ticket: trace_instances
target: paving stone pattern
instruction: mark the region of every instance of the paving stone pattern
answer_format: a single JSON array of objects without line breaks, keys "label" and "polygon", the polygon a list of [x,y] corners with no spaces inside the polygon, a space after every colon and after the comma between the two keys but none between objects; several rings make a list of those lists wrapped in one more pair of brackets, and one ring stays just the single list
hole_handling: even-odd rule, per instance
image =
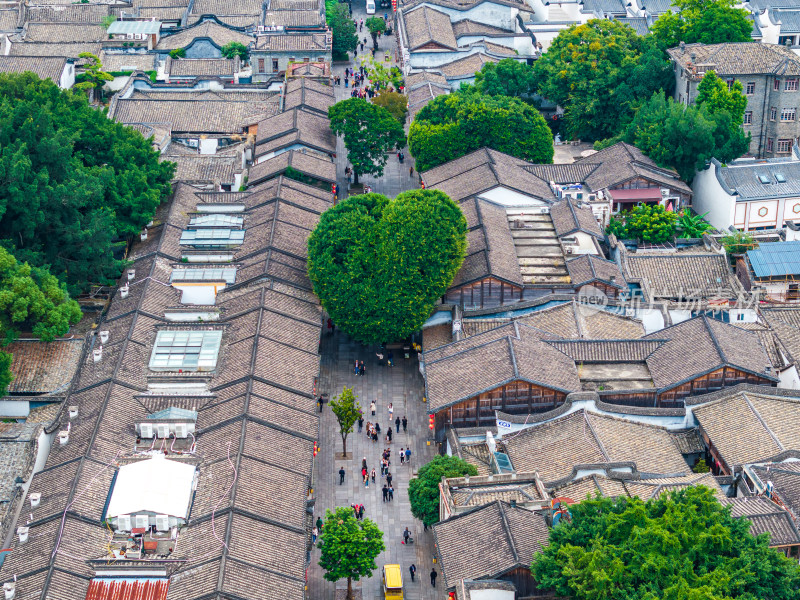
[{"label": "paving stone pattern", "polygon": [[[363,347],[337,331],[333,334],[324,333],[322,343],[322,364],[319,390],[334,397],[345,386],[353,388],[365,413],[365,421],[379,422],[382,435],[377,443],[368,440],[363,432],[359,434],[356,427],[347,442],[351,460],[335,460],[335,452],[341,452],[341,439],[335,417],[328,406],[324,407],[320,425],[320,452],[316,458],[314,469],[315,518],[329,508],[357,503],[365,505],[365,517],[374,520],[383,532],[386,549],[376,560],[378,567],[371,578],[353,584],[361,589],[364,600],[376,600],[382,596],[380,567],[385,564],[401,564],[404,584],[404,597],[408,600],[429,600],[446,598],[440,573],[436,590],[430,586],[429,574],[433,563],[433,536],[411,514],[407,491],[410,476],[437,453],[435,445],[427,446],[428,434],[427,419],[423,397],[423,381],[418,369],[418,360],[414,354],[408,359],[403,359],[401,351],[395,351],[395,367],[377,366],[376,347]],[[336,588],[346,588],[346,579],[335,585],[323,579],[322,569],[318,566],[319,550],[313,548],[308,576],[308,599],[313,600],[334,600]],[[395,491],[393,503],[383,503],[380,476],[380,455],[387,446],[392,448],[391,469]],[[395,434],[390,445],[384,440],[388,419],[388,402],[393,402],[395,416],[407,415],[409,422],[408,433]],[[366,489],[361,481],[361,461],[365,456],[370,470],[375,467],[378,474],[377,480]],[[399,465],[398,451],[410,443],[412,450],[411,464]],[[365,361],[366,371],[364,376],[353,375],[353,366],[356,359]],[[416,542],[412,545],[402,545],[402,531],[408,526]],[[418,567],[416,581],[412,584],[407,569],[412,562]],[[346,472],[345,485],[339,485],[339,465],[344,465]],[[369,412],[369,403],[374,400],[377,408],[375,419]]]}]

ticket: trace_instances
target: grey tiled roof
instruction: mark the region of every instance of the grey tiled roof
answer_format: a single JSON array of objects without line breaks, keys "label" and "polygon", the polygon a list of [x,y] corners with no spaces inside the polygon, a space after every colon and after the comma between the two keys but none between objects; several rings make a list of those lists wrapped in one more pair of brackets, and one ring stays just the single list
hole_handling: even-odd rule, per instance
[{"label": "grey tiled roof", "polygon": [[576,465],[634,462],[640,473],[665,476],[688,475],[691,471],[674,439],[674,434],[664,428],[638,423],[615,417],[588,412],[582,409],[567,415],[530,427],[506,440],[506,450],[516,471],[537,471],[545,483],[553,483],[570,476]]},{"label": "grey tiled roof", "polygon": [[313,27],[322,26],[325,22],[324,11],[316,10],[268,10],[264,14],[264,23],[267,25],[272,25],[288,27]]},{"label": "grey tiled roof", "polygon": [[192,14],[197,15],[260,15],[265,0],[239,0],[234,4],[225,0],[195,0],[192,10]]},{"label": "grey tiled roof", "polygon": [[28,71],[32,72],[42,79],[49,79],[58,84],[66,64],[66,58],[60,57],[18,56],[0,56],[0,73],[20,73]]},{"label": "grey tiled roof", "polygon": [[581,231],[602,240],[604,236],[597,221],[591,209],[588,205],[580,205],[571,199],[567,198],[552,205],[550,212],[557,237],[565,236],[578,231]]},{"label": "grey tiled roof", "polygon": [[[776,161],[740,162],[736,161],[723,167],[711,166],[717,169],[717,176],[723,186],[731,194],[737,194],[740,199],[745,200],[791,197],[797,197],[800,193],[800,161]],[[783,175],[784,182],[777,182],[776,175]],[[769,183],[761,183],[759,177],[766,177]]]},{"label": "grey tiled roof", "polygon": [[435,524],[433,529],[440,560],[445,589],[453,588],[461,579],[493,579],[516,568],[529,568],[533,555],[541,550],[548,540],[549,530],[543,516],[525,509],[512,507],[504,502],[498,501]]},{"label": "grey tiled roof", "polygon": [[754,465],[750,467],[765,485],[769,480],[773,484],[774,494],[780,499],[784,506],[796,516],[800,513],[800,462],[793,461],[791,462],[773,463],[765,465]]},{"label": "grey tiled roof", "polygon": [[[568,338],[601,339],[636,339],[644,336],[644,327],[640,321],[601,310],[596,310],[580,305],[576,302],[568,302],[558,306],[530,313],[518,320],[524,323],[548,332],[555,337]],[[469,320],[464,320],[465,333]]]},{"label": "grey tiled roof", "polygon": [[765,497],[740,497],[736,498],[724,498],[720,500],[724,505],[731,507],[731,516],[739,518],[747,518],[750,522],[750,533],[755,536],[765,533],[769,534],[771,547],[791,545],[800,545],[800,533],[790,514],[785,510]]},{"label": "grey tiled roof", "polygon": [[800,11],[796,10],[773,10],[771,16],[776,21],[781,21],[780,32],[782,35],[800,32]]},{"label": "grey tiled roof", "polygon": [[320,158],[313,154],[290,150],[254,165],[250,168],[248,179],[251,184],[273,178],[285,172],[289,167],[301,173],[323,181],[332,183],[336,181],[336,166],[334,162]]},{"label": "grey tiled roof", "polygon": [[10,53],[11,56],[61,57],[77,59],[80,53],[87,52],[97,55],[100,54],[102,47],[99,42],[54,43],[38,42],[12,42]]},{"label": "grey tiled roof", "polygon": [[7,32],[14,32],[22,26],[20,22],[20,12],[16,9],[11,10],[0,10],[0,31]]},{"label": "grey tiled roof", "polygon": [[733,299],[741,292],[741,285],[731,272],[727,258],[724,254],[710,253],[632,253],[624,252],[622,256],[622,270],[627,281],[640,283],[647,299],[672,298],[711,299],[717,297]]},{"label": "grey tiled roof", "polygon": [[24,41],[31,42],[64,43],[87,42],[97,42],[108,39],[107,31],[102,25],[78,23],[28,23],[24,37]]},{"label": "grey tiled roof", "polygon": [[483,65],[489,62],[499,62],[500,59],[481,52],[477,52],[441,65],[437,68],[443,73],[447,80],[472,77],[474,74],[482,69]]},{"label": "grey tiled roof", "polygon": [[322,33],[294,34],[276,33],[265,33],[259,35],[256,40],[255,49],[276,52],[309,51],[325,52],[328,49],[326,39],[326,34]]},{"label": "grey tiled roof", "polygon": [[649,25],[647,17],[628,17],[626,18],[615,18],[614,20],[628,26],[635,31],[637,35],[644,36],[649,34]]},{"label": "grey tiled roof", "polygon": [[573,286],[578,286],[594,282],[599,282],[625,291],[628,287],[617,264],[611,261],[589,254],[585,254],[578,257],[566,261],[566,266]]},{"label": "grey tiled roof", "polygon": [[531,165],[524,160],[487,148],[482,148],[464,156],[429,170],[422,174],[426,187],[440,189],[457,201],[476,195],[499,186],[508,187],[521,193],[552,202],[555,198],[548,184],[541,179],[527,172],[525,167]]},{"label": "grey tiled roof", "polygon": [[192,154],[193,155],[179,154],[171,152],[176,144],[172,144],[161,154],[160,159],[175,162],[178,166],[173,180],[197,183],[211,183],[218,187],[222,184],[234,184],[234,175],[241,171],[241,158],[234,156],[223,156]]},{"label": "grey tiled roof", "polygon": [[295,108],[306,107],[304,108],[315,110],[327,116],[328,109],[335,103],[334,89],[328,86],[308,78],[301,77],[294,79],[290,79],[286,84],[283,91],[283,110],[288,111]]},{"label": "grey tiled roof", "polygon": [[62,22],[73,23],[101,24],[111,13],[111,4],[83,4],[46,5],[28,6],[26,10],[26,17],[29,22],[50,23]]},{"label": "grey tiled roof", "polygon": [[145,71],[154,70],[156,55],[152,54],[113,54],[104,52],[99,57],[104,70],[109,71],[124,71],[133,69]]},{"label": "grey tiled roof", "polygon": [[514,34],[513,31],[468,19],[456,21],[451,26],[456,38],[469,35],[503,35]]},{"label": "grey tiled roof", "polygon": [[638,497],[643,500],[660,497],[664,493],[699,485],[710,487],[718,498],[724,498],[725,494],[712,473],[692,474],[674,477],[665,477],[641,479],[633,478],[628,473],[617,476],[606,476],[592,475],[579,478],[564,484],[558,485],[549,490],[552,497],[566,497],[579,502],[588,496],[594,497],[595,493],[600,493],[604,497],[617,497],[621,496]]},{"label": "grey tiled roof", "polygon": [[585,0],[582,9],[585,12],[596,12],[604,16],[619,13],[625,14],[627,12],[625,4],[622,0]]},{"label": "grey tiled roof", "polygon": [[408,74],[405,79],[406,89],[412,89],[416,86],[425,83],[433,83],[447,86],[447,81],[441,74],[428,71],[416,71]]},{"label": "grey tiled roof", "polygon": [[336,150],[336,139],[330,128],[330,124],[326,116],[322,116],[318,113],[297,108],[272,116],[258,124],[258,131],[256,139],[256,156],[275,151],[298,143],[312,147],[322,152],[334,154]]},{"label": "grey tiled roof", "polygon": [[734,391],[721,398],[694,408],[694,415],[713,446],[731,470],[744,464],[765,461],[785,451],[800,450],[800,399],[768,395],[770,390],[766,389],[761,393]]},{"label": "grey tiled roof", "polygon": [[455,50],[458,46],[450,16],[444,12],[425,5],[421,5],[410,9],[405,9],[400,12],[407,38],[407,49],[412,52],[428,44],[434,44],[438,46]]},{"label": "grey tiled roof", "polygon": [[157,50],[170,50],[187,47],[196,39],[201,38],[207,38],[213,41],[217,46],[221,47],[230,42],[238,42],[248,46],[254,39],[252,36],[219,24],[213,21],[205,21],[200,24],[182,29],[174,34],[166,35],[162,35],[157,46]]},{"label": "grey tiled roof", "polygon": [[171,57],[167,57],[165,68],[165,72],[171,77],[181,77],[212,76],[232,78],[236,72],[240,71],[240,62],[239,58],[233,59],[220,58],[216,59],[174,59]]},{"label": "grey tiled roof", "polygon": [[[684,52],[679,48],[672,48],[667,51],[673,61],[685,68],[691,63],[706,70],[713,70],[720,76],[753,74],[800,75],[800,58],[789,49],[781,45],[755,42],[743,42],[741,43],[726,43],[709,45],[699,44],[686,44]],[[695,61],[691,60],[691,54],[695,54]]]},{"label": "grey tiled roof", "polygon": [[77,369],[83,347],[83,339],[72,339],[70,340],[56,340],[52,342],[44,342],[36,340],[18,340],[6,346],[4,350],[14,355],[11,370],[14,378],[8,388],[8,393],[29,394],[44,394],[59,391],[66,392],[69,385]]}]

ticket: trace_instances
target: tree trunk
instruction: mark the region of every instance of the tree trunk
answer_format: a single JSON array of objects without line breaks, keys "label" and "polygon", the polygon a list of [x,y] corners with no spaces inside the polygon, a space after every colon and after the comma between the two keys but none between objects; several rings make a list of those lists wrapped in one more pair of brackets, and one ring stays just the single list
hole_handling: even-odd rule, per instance
[{"label": "tree trunk", "polygon": [[347,453],[346,450],[346,441],[347,437],[346,435],[342,435],[343,447],[343,455],[347,456],[346,455]]},{"label": "tree trunk", "polygon": [[377,33],[371,33],[371,34],[373,41],[374,50],[376,51],[378,50]]},{"label": "tree trunk", "polygon": [[348,577],[347,599],[348,600],[352,600],[353,596],[352,591],[352,578]]},{"label": "tree trunk", "polygon": [[360,184],[359,183],[359,173],[354,170],[353,169],[354,181],[354,185]]}]

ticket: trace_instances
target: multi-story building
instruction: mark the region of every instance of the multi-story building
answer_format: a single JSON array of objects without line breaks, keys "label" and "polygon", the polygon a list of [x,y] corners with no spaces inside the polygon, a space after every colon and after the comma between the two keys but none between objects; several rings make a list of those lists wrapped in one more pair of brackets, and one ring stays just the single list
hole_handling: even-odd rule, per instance
[{"label": "multi-story building", "polygon": [[800,135],[800,122],[797,115],[800,102],[800,57],[784,46],[762,43],[725,43],[712,45],[690,44],[667,50],[675,65],[676,88],[674,94],[677,101],[686,104],[694,102],[697,96],[697,86],[707,72],[713,71],[730,85],[740,80],[747,102],[744,117],[744,129],[752,135],[749,153],[760,158],[791,155],[793,143]]}]

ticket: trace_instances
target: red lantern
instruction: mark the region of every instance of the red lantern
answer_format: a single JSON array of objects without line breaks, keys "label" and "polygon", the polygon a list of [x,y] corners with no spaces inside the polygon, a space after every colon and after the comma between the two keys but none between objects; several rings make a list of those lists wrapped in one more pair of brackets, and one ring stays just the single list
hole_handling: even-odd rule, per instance
[{"label": "red lantern", "polygon": [[435,426],[435,417],[432,413],[430,416],[429,414],[429,428],[432,432],[434,430]]}]

